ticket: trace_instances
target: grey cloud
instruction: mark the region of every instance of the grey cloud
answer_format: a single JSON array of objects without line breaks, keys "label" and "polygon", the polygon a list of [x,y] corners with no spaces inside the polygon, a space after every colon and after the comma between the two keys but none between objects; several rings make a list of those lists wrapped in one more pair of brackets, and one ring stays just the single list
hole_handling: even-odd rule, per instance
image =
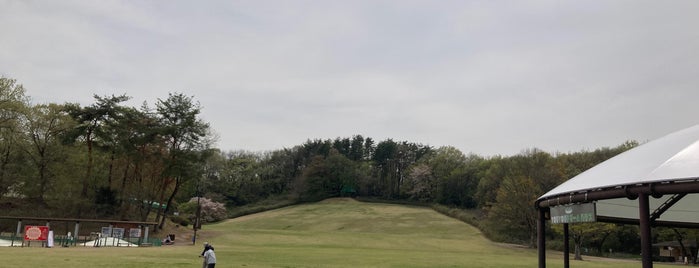
[{"label": "grey cloud", "polygon": [[204,106],[204,116],[221,136],[219,146],[224,149],[270,150],[301,143],[308,138],[330,138],[360,134],[376,138],[405,139],[437,146],[452,145],[464,151],[487,155],[513,154],[530,147],[562,152],[616,145],[628,139],[646,140],[697,123],[696,86],[699,82],[699,38],[691,26],[699,24],[699,18],[693,14],[699,4],[695,1],[652,2],[640,1],[588,2],[530,1],[353,1],[217,1],[202,3],[178,1],[168,3],[105,1],[20,2],[10,1],[0,13],[0,74],[18,79],[37,101],[91,103],[93,93],[101,95],[126,93],[134,97],[135,106],[144,100],[152,103],[174,91],[194,95]]}]

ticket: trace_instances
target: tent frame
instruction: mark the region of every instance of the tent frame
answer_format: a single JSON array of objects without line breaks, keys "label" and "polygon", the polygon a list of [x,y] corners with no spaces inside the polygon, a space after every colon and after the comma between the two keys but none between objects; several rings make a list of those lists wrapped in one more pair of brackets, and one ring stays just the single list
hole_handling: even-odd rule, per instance
[{"label": "tent frame", "polygon": [[[538,211],[537,233],[538,258],[539,268],[546,268],[545,241],[545,229],[549,208],[553,206],[592,202],[600,200],[622,198],[627,198],[631,200],[638,200],[639,208],[639,220],[608,217],[598,217],[598,221],[604,222],[639,225],[639,230],[641,238],[642,268],[653,268],[652,256],[651,227],[660,226],[687,228],[699,228],[699,223],[687,222],[657,221],[661,214],[667,210],[686,194],[699,193],[699,177],[687,180],[675,181],[666,181],[629,185],[622,185],[606,188],[565,193],[538,199],[535,204]],[[679,195],[670,199],[675,201],[667,202],[662,206],[652,213],[650,212],[649,197],[658,198],[668,194]],[[564,223],[564,248],[568,249],[568,225]],[[564,267],[569,268],[568,250],[564,251]]]}]

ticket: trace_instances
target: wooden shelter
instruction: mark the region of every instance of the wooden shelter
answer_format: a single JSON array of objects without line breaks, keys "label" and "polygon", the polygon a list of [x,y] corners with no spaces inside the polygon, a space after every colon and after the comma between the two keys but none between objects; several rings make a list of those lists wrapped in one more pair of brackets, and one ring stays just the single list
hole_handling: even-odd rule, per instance
[{"label": "wooden shelter", "polygon": [[134,227],[138,228],[143,236],[143,241],[148,241],[150,228],[153,227],[154,232],[158,222],[127,221],[115,220],[88,219],[66,218],[33,217],[4,216],[0,216],[0,219],[17,220],[17,228],[14,237],[19,237],[22,232],[23,222],[45,222],[45,225],[50,227],[52,222],[72,222],[75,224],[74,233],[77,238],[80,233],[81,223],[97,223],[106,224],[110,227],[115,226],[130,227]]}]

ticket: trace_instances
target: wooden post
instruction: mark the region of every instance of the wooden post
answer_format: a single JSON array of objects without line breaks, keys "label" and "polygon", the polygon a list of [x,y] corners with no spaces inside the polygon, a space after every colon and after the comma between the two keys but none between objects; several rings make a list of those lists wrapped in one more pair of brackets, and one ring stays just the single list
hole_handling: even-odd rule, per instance
[{"label": "wooden post", "polygon": [[19,219],[15,235],[14,236],[12,239],[11,244],[11,246],[14,246],[14,240],[18,237],[20,237],[22,224],[22,219]]},{"label": "wooden post", "polygon": [[[43,243],[42,241],[42,246],[45,247],[49,247],[48,241],[44,241]],[[50,225],[50,221],[48,221],[47,220],[46,225],[49,229],[50,230],[51,230]]]},{"label": "wooden post", "polygon": [[106,245],[109,237],[110,238],[111,236],[112,240],[112,245],[113,247],[116,240],[113,236],[113,224],[110,223],[109,226],[109,233],[108,237],[104,238],[104,243],[106,247]]},{"label": "wooden post", "polygon": [[73,235],[74,239],[73,237],[74,246],[75,245],[77,246],[79,235],[80,226],[80,222],[78,221],[76,221],[75,228]]}]

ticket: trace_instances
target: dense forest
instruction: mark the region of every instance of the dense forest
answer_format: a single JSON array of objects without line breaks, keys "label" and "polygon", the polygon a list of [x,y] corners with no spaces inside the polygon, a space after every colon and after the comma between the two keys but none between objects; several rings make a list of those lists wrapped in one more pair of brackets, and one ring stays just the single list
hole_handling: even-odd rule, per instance
[{"label": "dense forest", "polygon": [[[557,185],[591,167],[639,144],[632,141],[614,147],[567,153],[551,153],[529,148],[514,156],[490,156],[466,155],[457,148],[446,146],[437,148],[409,141],[377,140],[359,135],[329,139],[311,139],[294,147],[265,152],[225,151],[216,148],[211,126],[200,118],[201,106],[192,97],[174,92],[150,105],[145,102],[139,107],[125,106],[128,96],[95,96],[93,104],[87,106],[71,103],[32,104],[22,85],[10,78],[0,78],[0,207],[4,214],[29,216],[40,212],[43,216],[132,220],[155,220],[163,225],[166,219],[185,207],[192,197],[199,196],[223,204],[230,209],[272,200],[286,200],[292,203],[309,202],[340,196],[348,196],[386,201],[431,205],[448,214],[453,210],[470,212],[466,220],[482,229],[491,239],[533,245],[536,232],[536,213],[533,203],[536,198]],[[601,254],[608,251],[638,253],[637,227],[596,223],[573,227],[572,234],[579,249],[584,248]],[[680,235],[689,236],[685,230],[661,231],[657,235],[673,239]],[[27,202],[41,209],[25,210]],[[560,236],[553,226],[549,236]]]}]

